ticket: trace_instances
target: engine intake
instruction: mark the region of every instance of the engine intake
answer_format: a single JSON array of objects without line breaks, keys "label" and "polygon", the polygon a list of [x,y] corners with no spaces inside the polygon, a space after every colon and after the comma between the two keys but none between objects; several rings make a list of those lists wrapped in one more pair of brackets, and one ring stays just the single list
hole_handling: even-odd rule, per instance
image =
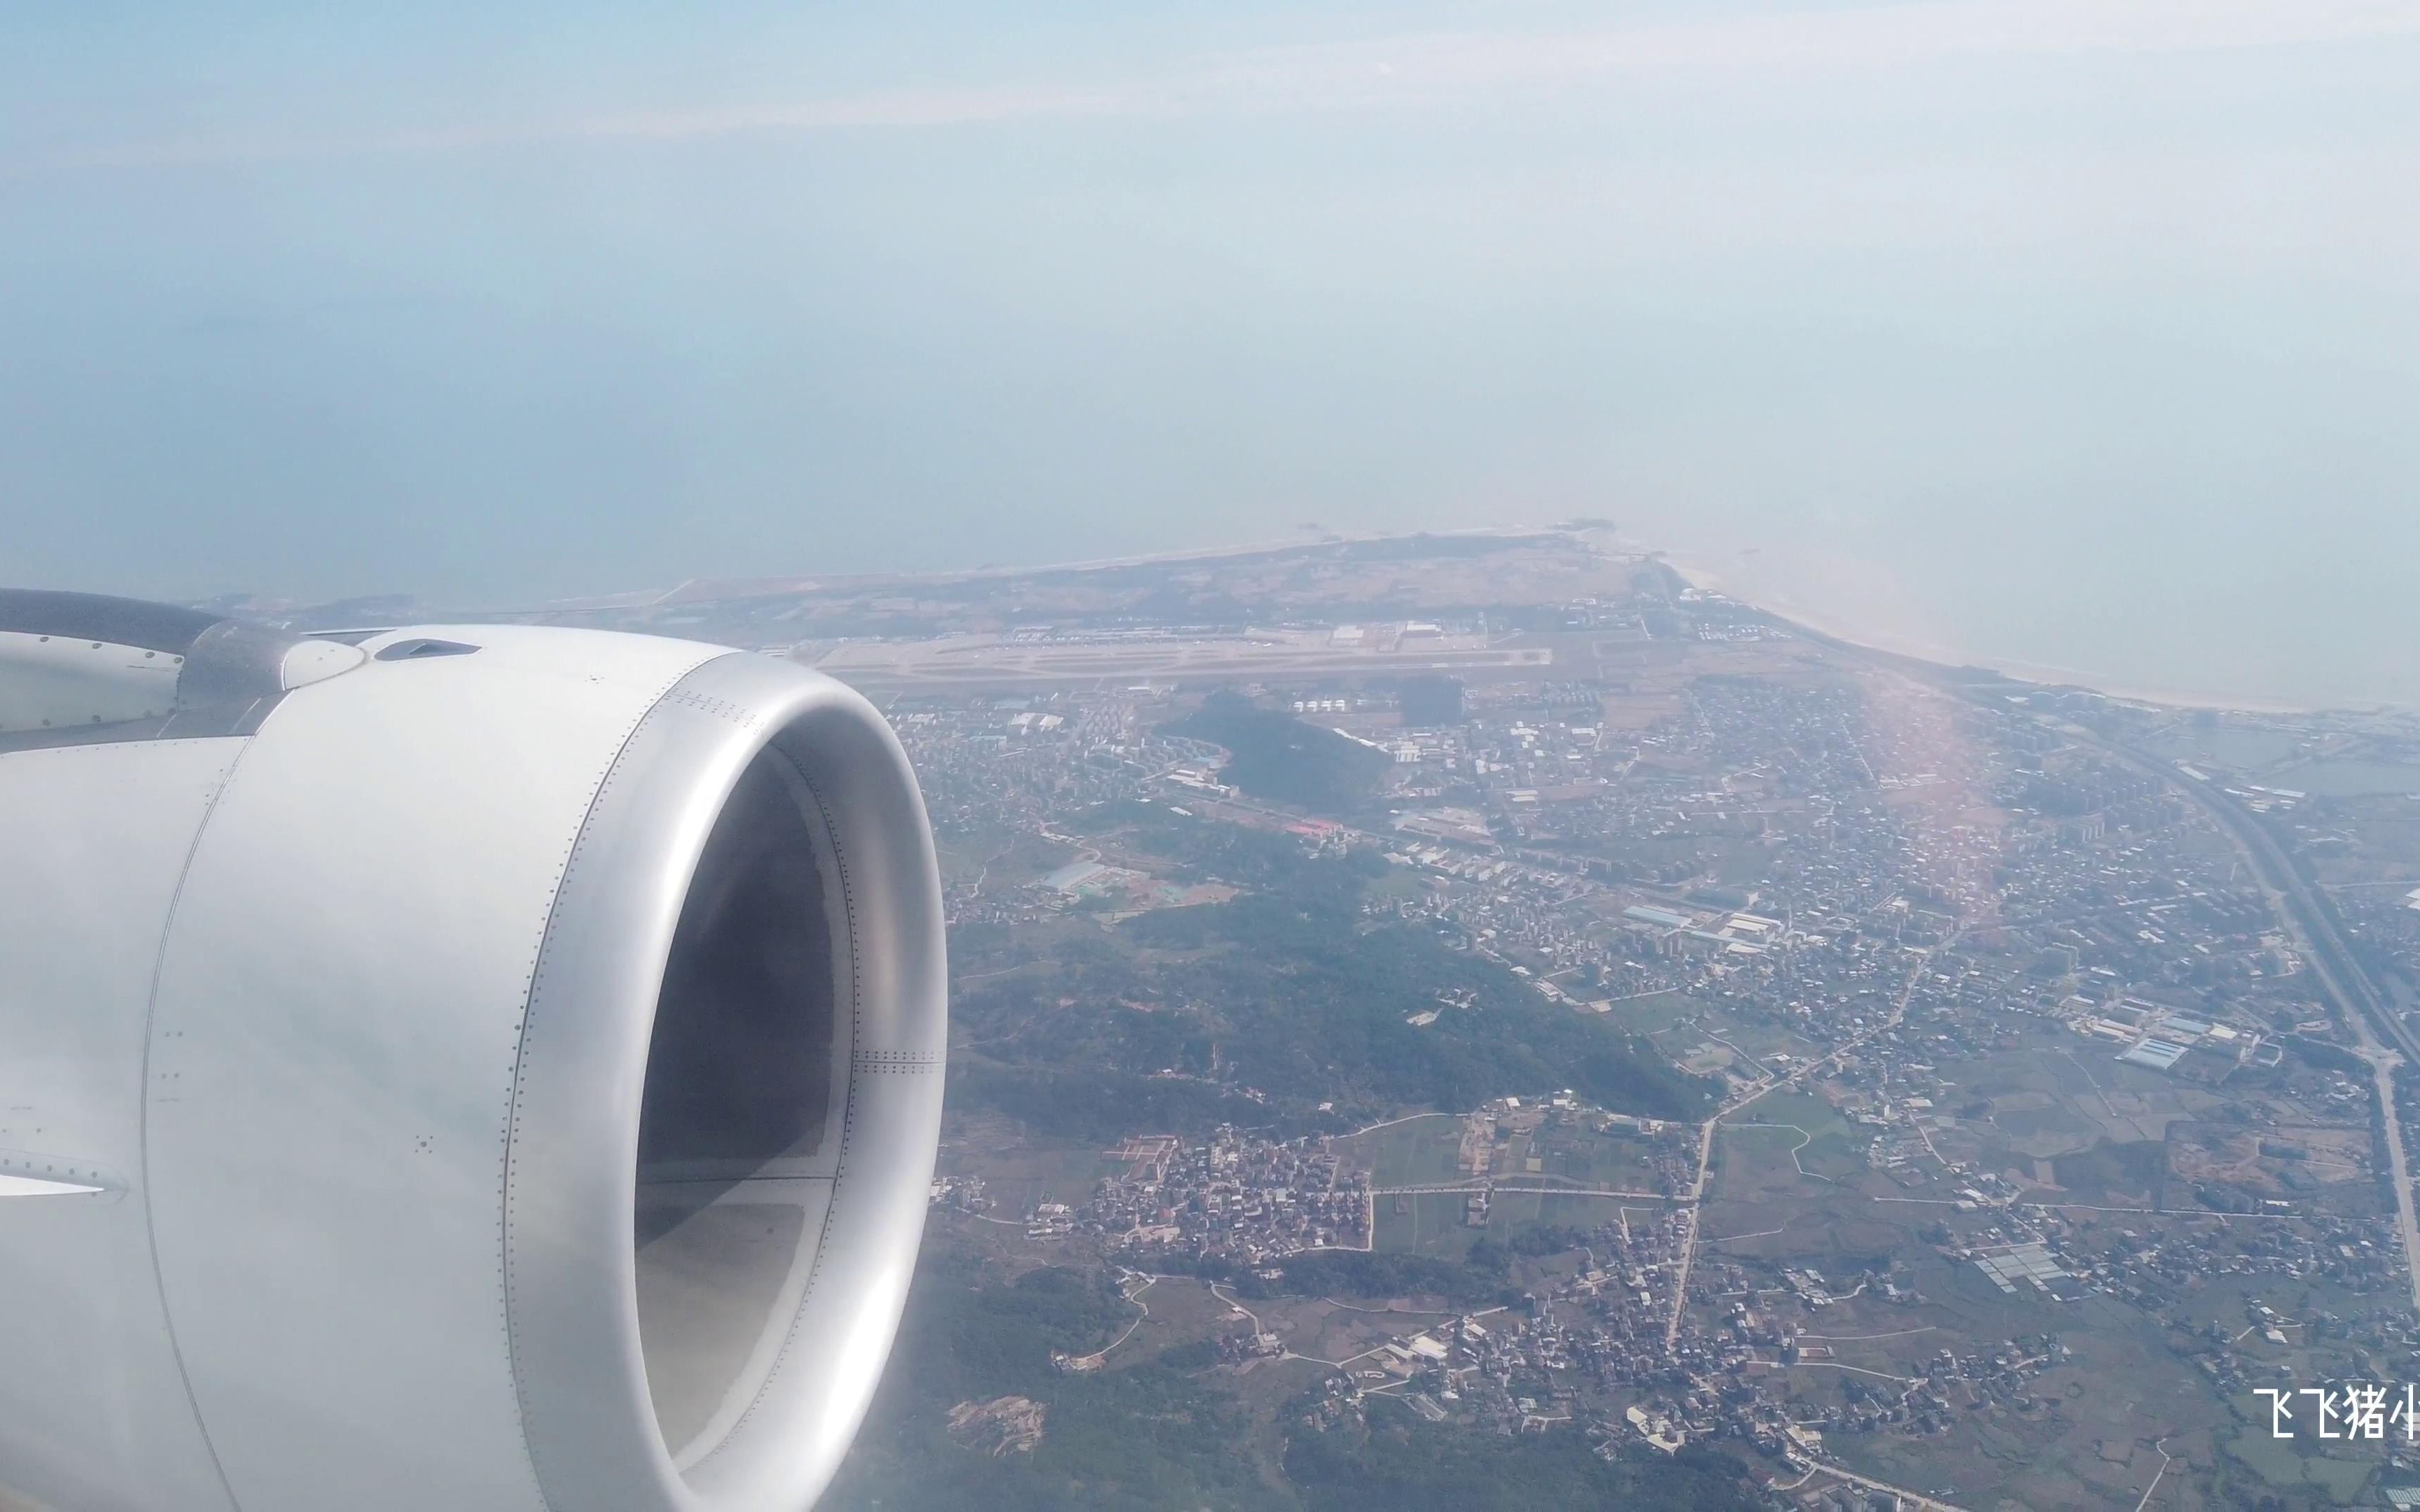
[{"label": "engine intake", "polygon": [[578,631],[453,625],[372,636],[298,679],[290,645],[261,664],[288,668],[246,724],[196,738],[140,724],[0,753],[0,847],[29,863],[0,878],[0,943],[18,986],[0,995],[0,1101],[40,1135],[39,1150],[0,1139],[0,1171],[68,1169],[62,1196],[0,1203],[0,1357],[22,1363],[0,1379],[0,1485],[80,1512],[321,1512],[332,1506],[396,1512],[787,1512],[809,1505],[832,1475],[881,1373],[918,1246],[939,1127],[946,1016],[939,890],[921,798],[895,737],[858,694],[791,664],[693,643]]}]

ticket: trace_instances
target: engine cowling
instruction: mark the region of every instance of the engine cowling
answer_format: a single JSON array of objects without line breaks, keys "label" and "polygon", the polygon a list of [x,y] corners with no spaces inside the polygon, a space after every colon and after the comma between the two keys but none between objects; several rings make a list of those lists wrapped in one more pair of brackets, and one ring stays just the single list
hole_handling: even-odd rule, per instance
[{"label": "engine cowling", "polygon": [[[920,795],[894,736],[861,696],[790,663],[686,641],[551,628],[450,625],[381,633],[349,647],[246,636],[242,668],[164,712],[158,697],[97,703],[127,717],[0,736],[0,1483],[58,1508],[322,1512],[329,1507],[735,1512],[807,1506],[826,1485],[864,1411],[894,1332],[920,1234],[938,1134],[947,1012],[938,878]],[[47,650],[42,707],[76,708]]]}]

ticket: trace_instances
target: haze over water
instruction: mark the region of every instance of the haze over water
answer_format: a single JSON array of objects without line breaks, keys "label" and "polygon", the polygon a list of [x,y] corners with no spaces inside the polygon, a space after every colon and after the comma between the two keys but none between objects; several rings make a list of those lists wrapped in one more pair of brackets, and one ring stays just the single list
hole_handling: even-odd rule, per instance
[{"label": "haze over water", "polygon": [[12,21],[0,90],[0,579],[185,597],[241,589],[302,598],[396,590],[474,605],[658,585],[686,578],[1079,559],[1290,535],[1612,517],[1630,539],[1683,551],[1740,593],[1914,649],[2077,670],[2118,687],[2262,701],[2420,702],[2420,8],[2379,1],[1945,0],[1930,4],[1572,7],[1515,4],[928,10],[912,19],[782,10],[454,9],[335,21],[266,8],[125,29],[104,7],[42,7]]}]

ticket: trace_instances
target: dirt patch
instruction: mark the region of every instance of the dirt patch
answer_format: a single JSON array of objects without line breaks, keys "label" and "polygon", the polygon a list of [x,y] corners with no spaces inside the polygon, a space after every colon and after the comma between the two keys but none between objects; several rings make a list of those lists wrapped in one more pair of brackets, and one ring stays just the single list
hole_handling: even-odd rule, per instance
[{"label": "dirt patch", "polygon": [[951,1438],[960,1445],[996,1457],[1030,1453],[1043,1441],[1047,1406],[1020,1396],[1006,1396],[985,1402],[964,1401],[949,1410],[948,1427]]},{"label": "dirt patch", "polygon": [[2190,1181],[2222,1183],[2266,1196],[2284,1196],[2323,1186],[2365,1180],[2370,1176],[2369,1141],[2364,1130],[2312,1127],[2257,1130],[2232,1125],[2200,1122],[2172,1125],[2169,1132],[2170,1165],[2175,1176]]}]

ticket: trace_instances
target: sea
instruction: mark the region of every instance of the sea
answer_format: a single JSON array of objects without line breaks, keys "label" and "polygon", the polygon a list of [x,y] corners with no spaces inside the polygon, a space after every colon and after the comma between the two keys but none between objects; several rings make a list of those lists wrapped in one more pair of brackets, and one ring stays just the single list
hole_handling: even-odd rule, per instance
[{"label": "sea", "polygon": [[2168,526],[2043,509],[2016,530],[2003,520],[1942,518],[1853,531],[1800,521],[1728,518],[1637,532],[1645,546],[1660,533],[1675,563],[1698,581],[1861,644],[2164,702],[2279,712],[2320,708],[2420,708],[2420,501],[2412,515],[2333,530],[2324,519],[2296,522],[2284,508],[2265,521],[2214,520]]}]

